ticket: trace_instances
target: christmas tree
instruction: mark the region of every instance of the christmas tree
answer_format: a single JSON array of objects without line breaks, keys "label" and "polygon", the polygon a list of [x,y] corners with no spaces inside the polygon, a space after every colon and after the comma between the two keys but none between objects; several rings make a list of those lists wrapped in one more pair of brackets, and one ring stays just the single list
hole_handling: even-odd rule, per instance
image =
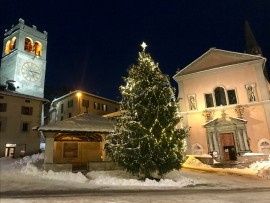
[{"label": "christmas tree", "polygon": [[121,116],[117,118],[114,132],[109,135],[106,140],[106,151],[112,160],[129,172],[143,176],[143,178],[152,178],[156,171],[161,178],[164,174],[174,169],[179,169],[180,165],[183,160],[184,148],[184,141],[187,135],[187,129],[175,129],[180,120],[178,113],[178,104],[174,95],[174,88],[171,87],[168,76],[164,75],[149,54],[145,52],[146,44],[142,43],[143,51],[139,53],[137,64],[131,65],[128,71],[128,77],[124,78],[126,85],[119,87],[122,95],[121,108]]}]

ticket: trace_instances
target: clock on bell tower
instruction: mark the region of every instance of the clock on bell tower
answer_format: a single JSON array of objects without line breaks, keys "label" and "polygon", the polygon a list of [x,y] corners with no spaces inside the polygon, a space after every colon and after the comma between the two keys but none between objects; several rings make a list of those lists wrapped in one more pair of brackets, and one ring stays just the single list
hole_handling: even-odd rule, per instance
[{"label": "clock on bell tower", "polygon": [[15,26],[13,26],[10,30],[6,30],[4,36],[3,50],[1,62],[0,75],[0,84],[6,85],[10,81],[14,83],[17,92],[23,94],[44,98],[44,88],[46,68],[47,39],[48,35],[46,31],[41,32],[37,30],[36,26],[29,27],[25,24],[23,19],[19,19],[19,23]]}]

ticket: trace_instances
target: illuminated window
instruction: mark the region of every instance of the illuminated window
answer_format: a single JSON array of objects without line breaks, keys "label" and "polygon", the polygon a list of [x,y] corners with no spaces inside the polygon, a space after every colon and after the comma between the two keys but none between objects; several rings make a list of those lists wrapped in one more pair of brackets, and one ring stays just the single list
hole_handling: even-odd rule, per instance
[{"label": "illuminated window", "polygon": [[33,50],[33,44],[32,40],[28,37],[26,39],[25,37],[25,42],[24,49],[25,51],[32,52]]},{"label": "illuminated window", "polygon": [[14,157],[15,150],[16,148],[16,144],[6,144],[5,155],[7,157],[15,158]]},{"label": "illuminated window", "polygon": [[11,42],[9,39],[6,43],[5,50],[5,54],[9,54],[10,50],[10,46]]},{"label": "illuminated window", "polygon": [[21,110],[21,114],[24,115],[32,115],[33,113],[33,107],[30,107],[22,106]]},{"label": "illuminated window", "polygon": [[5,49],[5,54],[9,54],[10,52],[11,51],[15,49],[16,43],[16,37],[15,36],[11,39],[13,40],[9,40],[6,42]]},{"label": "illuminated window", "polygon": [[16,45],[16,37],[14,36],[11,41],[10,46],[10,51],[15,49]]},{"label": "illuminated window", "polygon": [[107,111],[107,108],[108,106],[104,104],[102,104],[102,109],[103,111]]},{"label": "illuminated window", "polygon": [[94,102],[94,109],[95,109],[99,110],[100,108],[100,103]]},{"label": "illuminated window", "polygon": [[36,41],[34,47],[34,49],[35,55],[40,56],[41,56],[41,53],[42,47],[41,43]]}]

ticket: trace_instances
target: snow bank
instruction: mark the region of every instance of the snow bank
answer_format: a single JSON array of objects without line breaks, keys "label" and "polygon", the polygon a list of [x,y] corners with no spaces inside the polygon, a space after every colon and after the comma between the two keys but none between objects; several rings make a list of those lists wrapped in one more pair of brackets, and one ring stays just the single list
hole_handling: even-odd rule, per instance
[{"label": "snow bank", "polygon": [[51,180],[71,182],[84,183],[90,186],[96,185],[117,186],[134,186],[147,187],[149,190],[149,187],[183,187],[189,185],[193,185],[197,184],[197,180],[192,179],[184,177],[180,175],[179,171],[175,170],[165,175],[164,178],[159,181],[147,179],[144,181],[138,180],[138,177],[130,174],[124,171],[119,170],[111,171],[94,171],[90,172],[85,176],[80,172],[76,173],[68,172],[63,172],[43,171],[36,163],[44,160],[44,154],[36,154],[36,155],[24,157],[15,161],[13,165],[21,166],[20,172],[27,175]]},{"label": "snow bank", "polygon": [[39,153],[41,154],[35,154],[31,156],[26,156],[20,159],[15,161],[15,164],[24,164],[31,163],[35,163],[41,160],[44,160],[44,153]]},{"label": "snow bank", "polygon": [[183,187],[189,185],[194,185],[198,182],[191,179],[180,176],[179,171],[173,171],[167,174],[164,178],[159,181],[147,179],[144,181],[138,180],[138,177],[132,175],[124,171],[117,170],[115,171],[93,171],[88,173],[87,176],[90,180],[90,183],[98,185],[123,186],[137,186],[150,187],[148,186],[155,187]]},{"label": "snow bank", "polygon": [[52,180],[57,180],[71,182],[75,182],[84,183],[88,181],[88,179],[80,172],[76,173],[68,172],[55,172],[51,171],[51,170],[47,172],[47,171],[40,170],[30,162],[28,162],[26,166],[21,169],[21,172],[27,174],[27,175],[36,176]]},{"label": "snow bank", "polygon": [[257,171],[258,176],[261,177],[268,179],[270,179],[270,156],[268,161],[264,161],[252,163],[249,167],[250,168],[255,171]]},{"label": "snow bank", "polygon": [[[44,158],[44,154],[35,154],[35,155],[26,157],[19,159],[13,159],[4,157],[0,159],[0,163],[1,175],[3,177],[10,175],[15,178],[23,175],[34,176],[41,179],[47,179],[53,181],[63,181],[71,183],[81,183],[85,185],[83,186],[90,187],[96,186],[98,185],[112,187],[123,187],[127,188],[138,187],[141,189],[146,188],[156,188],[165,189],[169,187],[179,188],[184,187],[190,185],[194,185],[199,184],[199,180],[192,178],[188,178],[182,175],[180,171],[175,170],[165,175],[164,178],[159,181],[146,179],[145,181],[139,180],[139,178],[128,173],[124,171],[119,170],[111,171],[93,171],[89,172],[86,176],[80,172],[76,173],[68,172],[60,172],[46,171],[42,170],[42,166]],[[258,176],[268,179],[270,179],[270,158],[269,161],[258,162],[251,164],[249,168],[244,169],[240,169],[232,168],[227,171],[240,171],[247,174],[247,170],[254,170],[253,174],[258,174]],[[189,156],[183,165],[207,170],[213,169],[211,166],[204,164],[193,156]]]},{"label": "snow bank", "polygon": [[[249,168],[240,169],[238,168],[227,168],[226,170],[222,168],[219,169],[215,168],[215,170],[226,171],[231,172],[235,171],[233,172],[244,174],[253,174],[250,172],[256,172],[258,176],[266,179],[270,179],[270,156],[268,161],[259,161],[255,162],[250,165]],[[187,167],[198,168],[203,169],[203,168],[207,169],[211,169],[212,167],[208,165],[204,164],[195,157],[196,156],[189,155],[188,159],[184,162],[183,167]],[[263,155],[258,153],[257,154],[253,153],[246,153],[245,156],[259,155]]]}]

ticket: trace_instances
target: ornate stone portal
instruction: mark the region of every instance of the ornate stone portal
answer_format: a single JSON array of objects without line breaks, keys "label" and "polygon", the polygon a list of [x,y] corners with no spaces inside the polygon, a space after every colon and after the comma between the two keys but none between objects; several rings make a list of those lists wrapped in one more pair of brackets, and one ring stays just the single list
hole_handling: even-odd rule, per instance
[{"label": "ornate stone portal", "polygon": [[247,134],[246,125],[247,121],[243,119],[230,117],[227,120],[224,116],[223,118],[217,118],[210,121],[204,125],[206,129],[208,148],[209,152],[217,151],[218,155],[217,159],[220,161],[226,161],[237,160],[237,156],[251,151],[249,143]]}]

